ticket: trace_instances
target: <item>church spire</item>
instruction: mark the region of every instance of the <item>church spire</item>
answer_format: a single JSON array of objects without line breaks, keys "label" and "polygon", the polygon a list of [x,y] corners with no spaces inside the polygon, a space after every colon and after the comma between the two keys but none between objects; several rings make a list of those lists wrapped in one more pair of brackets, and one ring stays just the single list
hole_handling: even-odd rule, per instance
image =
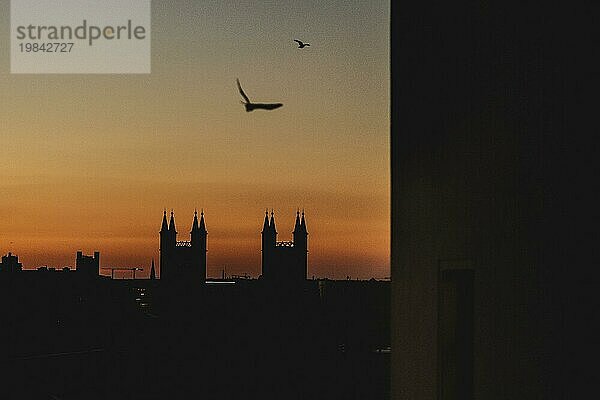
[{"label": "church spire", "polygon": [[205,224],[204,213],[202,209],[201,214],[201,216],[199,229],[201,233],[206,234],[207,232]]},{"label": "church spire", "polygon": [[191,233],[195,231],[199,230],[199,227],[197,215],[197,210],[195,210],[194,213],[194,217],[192,226],[191,231]]},{"label": "church spire", "polygon": [[307,233],[307,229],[305,220],[304,211],[303,209],[302,211],[302,215],[300,225],[300,229],[301,227],[302,232]]},{"label": "church spire", "polygon": [[263,233],[267,232],[269,229],[269,225],[268,210],[265,210],[265,217],[263,227]]},{"label": "church spire", "polygon": [[161,228],[160,233],[163,233],[167,231],[168,230],[166,208],[164,211],[163,217],[162,224]]},{"label": "church spire", "polygon": [[174,218],[174,214],[173,210],[171,210],[171,214],[169,224],[169,231],[171,231],[175,233],[177,233],[176,231]]},{"label": "church spire", "polygon": [[294,230],[293,232],[295,233],[300,231],[301,227],[300,216],[300,212],[298,208],[295,223]]},{"label": "church spire", "polygon": [[270,229],[273,233],[277,233],[276,230],[274,218],[274,212],[272,208],[271,214],[270,225]]},{"label": "church spire", "polygon": [[156,278],[155,267],[154,262],[154,258],[152,258],[151,269],[150,274],[150,278],[151,280],[155,280]]}]

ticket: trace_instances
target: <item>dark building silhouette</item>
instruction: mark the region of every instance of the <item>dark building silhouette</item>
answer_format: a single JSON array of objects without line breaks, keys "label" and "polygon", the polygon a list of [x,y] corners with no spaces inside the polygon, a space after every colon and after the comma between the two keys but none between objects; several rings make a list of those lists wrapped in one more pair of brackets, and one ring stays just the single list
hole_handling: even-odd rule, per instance
[{"label": "dark building silhouette", "polygon": [[0,265],[0,272],[17,272],[22,271],[22,264],[18,260],[18,256],[14,255],[9,252],[8,254],[2,257],[2,262]]},{"label": "dark building silhouette", "polygon": [[99,262],[100,254],[98,251],[94,252],[94,255],[92,256],[83,255],[82,251],[77,251],[76,260],[76,269],[79,274],[84,274],[88,276],[100,276],[99,269],[100,271]]},{"label": "dark building silhouette", "polygon": [[163,216],[162,226],[159,233],[160,237],[160,280],[199,282],[204,283],[206,275],[207,230],[205,226],[204,213],[201,211],[201,217],[199,222],[197,216],[197,211],[194,212],[194,217],[190,234],[190,241],[177,241],[177,232],[176,230],[173,210],[168,224],[167,225],[166,209]]},{"label": "dark building silhouette", "polygon": [[307,270],[308,236],[304,214],[300,217],[300,212],[298,211],[296,217],[295,225],[293,233],[293,241],[277,241],[277,234],[273,211],[269,222],[268,212],[265,212],[265,216],[262,233],[262,278],[268,280],[294,282],[306,281]]}]

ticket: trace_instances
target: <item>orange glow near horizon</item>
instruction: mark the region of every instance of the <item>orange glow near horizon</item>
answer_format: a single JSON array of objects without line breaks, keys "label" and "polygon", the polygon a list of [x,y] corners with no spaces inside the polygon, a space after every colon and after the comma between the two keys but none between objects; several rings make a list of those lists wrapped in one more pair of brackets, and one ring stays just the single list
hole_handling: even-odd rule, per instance
[{"label": "orange glow near horizon", "polygon": [[[145,270],[136,276],[148,276],[152,257],[158,267],[158,233],[162,216],[162,195],[152,194],[152,189],[132,184],[116,188],[111,183],[94,185],[88,192],[73,181],[72,185],[42,184],[13,185],[8,199],[2,201],[0,217],[9,223],[11,233],[1,232],[2,252],[10,251],[18,255],[25,268],[34,268],[44,265],[59,268],[74,265],[75,252],[80,249],[87,255],[98,249],[101,253],[101,266],[141,266]],[[343,200],[343,207],[337,202],[337,193],[315,192],[310,195],[297,196],[303,199],[298,206],[305,208],[309,235],[309,276],[340,278],[348,276],[361,278],[386,277],[389,271],[388,204],[372,194],[347,196]],[[194,208],[204,209],[209,236],[208,243],[208,277],[220,276],[223,268],[227,274],[258,276],[260,272],[260,235],[265,209],[256,207],[250,213],[246,204],[267,203],[264,193],[251,193],[251,187],[237,191],[217,185],[207,185],[207,192],[215,192],[214,196],[203,195],[205,201],[194,204],[193,198],[188,198],[175,187],[171,188],[175,198],[185,198],[173,204],[179,240],[188,240]],[[296,208],[281,209],[275,208],[278,240],[291,240]],[[112,203],[102,199],[102,193],[109,191],[121,193]],[[281,188],[281,199],[289,204],[295,194]],[[136,207],[130,208],[136,193],[146,194]],[[221,191],[230,192],[229,199],[221,201]],[[47,204],[44,208],[38,207],[40,203]]]}]

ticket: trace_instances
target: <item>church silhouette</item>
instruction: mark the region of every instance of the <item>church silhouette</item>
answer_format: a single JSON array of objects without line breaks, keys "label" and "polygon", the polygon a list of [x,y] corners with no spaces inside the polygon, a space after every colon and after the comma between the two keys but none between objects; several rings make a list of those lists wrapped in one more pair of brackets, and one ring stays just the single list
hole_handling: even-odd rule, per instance
[{"label": "church silhouette", "polygon": [[[207,233],[203,210],[199,219],[195,210],[190,235],[190,241],[178,241],[173,210],[167,223],[167,211],[165,209],[160,232],[160,254],[159,263],[161,280],[173,282],[195,282],[204,283],[206,278]],[[292,241],[277,241],[277,233],[273,210],[270,219],[266,210],[262,233],[262,273],[261,278],[267,281],[282,282],[304,282],[307,276],[308,235],[304,213],[298,210],[296,217]]]},{"label": "church silhouette", "polygon": [[190,234],[190,241],[178,241],[173,211],[171,211],[170,221],[167,224],[167,214],[165,209],[163,216],[161,229],[159,233],[160,237],[160,279],[166,281],[179,281],[204,282],[206,275],[207,234],[203,211],[199,222],[196,210],[194,213],[194,217]]},{"label": "church silhouette", "polygon": [[268,213],[266,210],[262,233],[262,278],[269,281],[288,282],[301,282],[306,280],[307,274],[308,236],[304,213],[297,212],[293,234],[293,241],[277,241],[277,234],[273,211],[269,222]]}]

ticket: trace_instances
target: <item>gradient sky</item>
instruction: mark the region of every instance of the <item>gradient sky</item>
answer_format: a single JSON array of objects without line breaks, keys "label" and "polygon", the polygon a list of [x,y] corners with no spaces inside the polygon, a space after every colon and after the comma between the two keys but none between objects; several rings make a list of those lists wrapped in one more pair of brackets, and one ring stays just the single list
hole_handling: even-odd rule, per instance
[{"label": "gradient sky", "polygon": [[[265,208],[274,209],[280,240],[291,240],[296,208],[305,208],[309,237],[309,277],[389,277],[390,192],[389,183],[389,1],[152,1],[152,74],[144,75],[10,75],[9,0],[0,0],[0,133],[1,137],[0,174],[0,253],[15,252],[25,267],[74,265],[77,249],[87,254],[100,250],[102,266],[143,266],[148,273],[151,258],[158,260],[158,238],[163,208],[174,208],[179,240],[188,240],[195,206],[205,211],[208,235],[207,275],[218,276],[223,266],[229,274],[260,274],[260,235]],[[283,102],[279,110],[245,112],[234,81],[237,76],[251,100]],[[296,48],[296,37],[312,45],[302,50]]]}]

